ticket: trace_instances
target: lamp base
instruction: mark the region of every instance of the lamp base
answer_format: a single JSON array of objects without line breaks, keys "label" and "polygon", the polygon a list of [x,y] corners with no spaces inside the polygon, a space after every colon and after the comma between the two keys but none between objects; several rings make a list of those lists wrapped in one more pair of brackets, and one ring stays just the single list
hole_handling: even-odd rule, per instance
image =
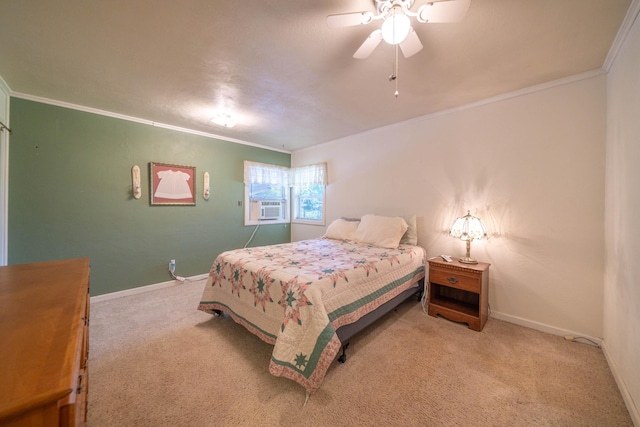
[{"label": "lamp base", "polygon": [[470,264],[477,264],[478,262],[478,261],[474,259],[467,256],[467,257],[460,258],[457,260],[461,263]]}]

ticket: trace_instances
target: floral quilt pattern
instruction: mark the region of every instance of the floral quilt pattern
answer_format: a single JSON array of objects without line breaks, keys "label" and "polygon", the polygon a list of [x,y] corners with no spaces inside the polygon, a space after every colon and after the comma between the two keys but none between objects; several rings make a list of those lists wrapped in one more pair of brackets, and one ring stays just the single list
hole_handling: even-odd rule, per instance
[{"label": "floral quilt pattern", "polygon": [[424,249],[417,246],[401,245],[396,249],[387,249],[364,244],[323,238],[270,246],[233,250],[221,254],[214,260],[198,309],[209,312],[221,310],[260,338],[274,346],[269,368],[272,374],[292,379],[302,385],[311,394],[319,388],[330,365],[335,358],[341,346],[335,331],[338,327],[354,322],[424,278],[426,257]]}]

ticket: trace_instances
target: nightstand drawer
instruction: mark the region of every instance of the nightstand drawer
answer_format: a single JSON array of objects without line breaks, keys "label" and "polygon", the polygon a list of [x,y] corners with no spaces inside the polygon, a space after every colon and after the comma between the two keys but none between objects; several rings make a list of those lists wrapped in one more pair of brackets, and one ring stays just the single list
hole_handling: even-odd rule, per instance
[{"label": "nightstand drawer", "polygon": [[481,281],[479,276],[468,276],[461,272],[453,271],[450,270],[446,271],[435,268],[432,267],[429,273],[429,282],[445,285],[449,287],[460,289],[476,293],[480,293],[481,287]]}]

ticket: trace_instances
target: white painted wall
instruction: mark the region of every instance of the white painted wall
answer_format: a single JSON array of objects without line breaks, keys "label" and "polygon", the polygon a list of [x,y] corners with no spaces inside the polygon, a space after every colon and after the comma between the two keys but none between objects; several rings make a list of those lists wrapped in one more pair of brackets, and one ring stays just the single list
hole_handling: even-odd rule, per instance
[{"label": "white painted wall", "polygon": [[605,241],[604,316],[604,345],[605,353],[636,425],[640,425],[640,227],[637,223],[640,219],[640,23],[636,21],[631,29],[608,74],[607,138],[606,153]]},{"label": "white painted wall", "polygon": [[[472,242],[471,256],[491,264],[489,301],[493,316],[562,335],[568,333],[595,338],[602,338],[604,251],[604,182],[606,122],[606,76],[600,71],[494,99],[466,108],[398,124],[292,153],[293,166],[324,161],[328,162],[327,212],[328,222],[342,216],[360,216],[367,213],[390,215],[418,214],[419,242],[432,257],[442,253],[464,256],[465,244],[448,236],[447,232],[454,219],[470,210],[488,225],[492,236],[489,240]],[[292,240],[321,236],[325,228],[292,224]]]}]

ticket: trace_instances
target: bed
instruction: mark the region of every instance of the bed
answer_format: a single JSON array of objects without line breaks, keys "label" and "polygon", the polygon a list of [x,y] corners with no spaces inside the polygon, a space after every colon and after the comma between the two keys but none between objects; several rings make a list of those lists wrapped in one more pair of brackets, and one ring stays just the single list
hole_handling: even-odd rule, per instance
[{"label": "bed", "polygon": [[309,396],[319,388],[329,367],[342,349],[343,353],[338,357],[344,361],[348,339],[408,298],[421,292],[425,274],[426,253],[408,233],[410,227],[404,219],[397,217],[380,217],[365,215],[360,221],[336,220],[329,227],[324,237],[290,243],[228,251],[219,255],[213,263],[198,309],[214,314],[225,314],[267,343],[274,345],[268,370],[274,375],[292,379],[304,387]]}]

